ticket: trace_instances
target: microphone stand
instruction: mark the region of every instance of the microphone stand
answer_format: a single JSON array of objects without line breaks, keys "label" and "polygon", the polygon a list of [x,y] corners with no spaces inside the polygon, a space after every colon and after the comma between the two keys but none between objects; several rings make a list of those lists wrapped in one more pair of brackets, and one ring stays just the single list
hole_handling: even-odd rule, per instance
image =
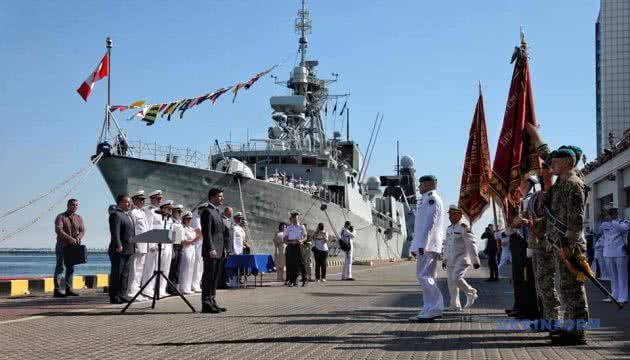
[{"label": "microphone stand", "polygon": [[[151,308],[155,310],[156,301],[160,300],[159,292],[160,286],[160,279],[161,277],[172,287],[174,291],[188,306],[194,314],[196,311],[194,308],[186,298],[164,273],[161,269],[161,263],[162,243],[158,243],[158,258],[157,269],[154,270],[153,274],[140,289],[126,306],[122,309],[121,313],[125,313],[129,307],[152,281],[155,278],[155,286],[153,295]],[[163,229],[166,230],[167,222],[169,215],[162,213]]]}]

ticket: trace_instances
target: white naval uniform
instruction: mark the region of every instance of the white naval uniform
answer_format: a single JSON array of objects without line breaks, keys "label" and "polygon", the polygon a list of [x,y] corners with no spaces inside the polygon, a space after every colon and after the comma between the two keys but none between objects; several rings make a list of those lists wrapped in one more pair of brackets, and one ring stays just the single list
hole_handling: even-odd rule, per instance
[{"label": "white naval uniform", "polygon": [[469,299],[478,292],[468,284],[464,278],[465,273],[472,264],[481,264],[477,252],[476,239],[468,226],[460,221],[459,223],[453,224],[448,227],[444,247],[444,262],[447,267],[448,281],[448,285],[450,297],[450,307],[456,309],[461,309],[459,297],[459,291],[462,290]]},{"label": "white naval uniform", "polygon": [[443,298],[435,279],[437,276],[437,262],[442,249],[444,233],[444,216],[442,200],[435,190],[422,194],[416,209],[415,228],[415,234],[410,248],[413,252],[417,253],[420,248],[424,249],[424,255],[417,255],[416,260],[416,275],[422,289],[423,295],[423,306],[422,311],[419,316],[423,315],[427,317],[441,316],[444,307]]},{"label": "white naval uniform", "polygon": [[[157,267],[157,258],[158,254],[157,249],[157,244],[153,243],[147,243],[147,255],[146,253],[141,283],[145,284],[153,274]],[[160,208],[152,205],[149,205],[144,208],[145,218],[147,224],[148,230],[157,229],[158,228],[155,222],[161,219],[161,215],[154,213]],[[146,286],[142,294],[148,297],[152,297],[154,293],[154,282]]]},{"label": "white naval uniform", "polygon": [[[144,284],[157,268],[158,264],[158,244],[154,244],[149,243],[148,249],[149,249],[145,263],[145,268],[143,274],[143,282]],[[160,269],[168,278],[172,256],[172,244],[162,244],[162,253],[160,263]],[[161,215],[155,213],[156,208],[154,208],[150,211],[153,212],[152,221],[152,229],[171,229],[172,221],[170,218],[163,220]],[[155,286],[155,279],[144,289],[143,294],[149,297],[153,297]],[[164,278],[160,278],[160,289],[158,297],[166,296],[166,281]]]},{"label": "white naval uniform", "polygon": [[[203,240],[201,236],[194,244],[195,248],[195,254],[193,270],[192,279],[192,291],[197,292],[201,292],[201,282],[203,271],[203,267],[202,246]],[[198,213],[193,215],[192,228],[196,230],[201,228],[200,217]]]},{"label": "white naval uniform", "polygon": [[[162,251],[161,270],[168,279],[170,276],[171,265],[173,257],[173,244],[169,243],[163,243],[162,246]],[[170,230],[183,227],[179,221],[171,217],[166,220],[166,229]],[[166,291],[168,284],[163,278],[160,282],[160,290],[159,297],[167,296],[167,291]]]},{"label": "white naval uniform", "polygon": [[[181,256],[178,281],[179,291],[183,294],[193,294],[192,287],[193,273],[195,262],[195,243],[188,245],[182,243]],[[196,230],[191,227],[185,226],[183,228],[183,241],[191,241],[195,239],[197,235]]]},{"label": "white naval uniform", "polygon": [[[131,256],[130,263],[128,291],[127,296],[132,297],[140,290],[147,250],[147,243],[136,243],[135,248],[135,253]],[[135,206],[129,213],[134,225],[136,236],[142,234],[150,229],[147,223],[145,211],[136,207]]]},{"label": "white naval uniform", "polygon": [[[511,229],[507,228],[506,229],[497,231],[495,233],[495,238],[499,239],[501,244],[501,251],[500,260],[498,266],[499,272],[501,273],[503,269],[508,263],[511,264],[512,262],[512,255],[510,249],[509,242],[511,233]],[[501,276],[507,277],[511,277],[511,273],[506,275],[504,272]]]},{"label": "white naval uniform", "polygon": [[353,244],[353,240],[356,235],[352,230],[352,232],[348,229],[344,227],[340,232],[340,239],[350,245],[350,251],[345,252],[343,269],[342,271],[341,278],[343,280],[352,278],[352,264],[353,248],[354,248]]},{"label": "white naval uniform", "polygon": [[604,252],[604,237],[601,233],[594,245],[595,260],[591,266],[594,274],[596,274],[598,269],[600,274],[600,280],[609,280],[607,269],[605,261]]},{"label": "white naval uniform", "polygon": [[616,219],[615,220],[603,222],[600,226],[600,231],[602,232],[604,240],[604,256],[608,275],[611,282],[612,294],[615,299],[620,302],[628,302],[628,257],[624,248],[630,225],[629,221]]}]

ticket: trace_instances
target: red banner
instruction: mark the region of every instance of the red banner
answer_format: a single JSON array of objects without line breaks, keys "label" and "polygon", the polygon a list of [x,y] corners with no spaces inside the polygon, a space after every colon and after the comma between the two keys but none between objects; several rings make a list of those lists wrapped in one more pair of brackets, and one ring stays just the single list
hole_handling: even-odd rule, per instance
[{"label": "red banner", "polygon": [[534,145],[524,130],[525,124],[529,123],[536,126],[536,120],[533,95],[528,61],[527,46],[523,40],[521,47],[516,49],[513,57],[516,61],[513,74],[502,128],[498,142],[496,155],[495,155],[490,185],[503,208],[507,220],[517,213],[520,199],[519,186],[522,179],[532,171],[540,170],[540,161]]},{"label": "red banner", "polygon": [[469,219],[471,224],[481,216],[490,202],[491,197],[489,186],[491,175],[489,147],[488,146],[487,135],[483,97],[480,90],[480,92],[469,134],[469,139],[467,147],[462,176],[458,206]]}]

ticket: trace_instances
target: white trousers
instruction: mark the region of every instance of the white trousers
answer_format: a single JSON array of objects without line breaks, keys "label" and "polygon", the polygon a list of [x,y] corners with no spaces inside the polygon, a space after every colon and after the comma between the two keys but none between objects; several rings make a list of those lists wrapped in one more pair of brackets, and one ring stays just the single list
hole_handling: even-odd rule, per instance
[{"label": "white trousers", "polygon": [[[158,253],[156,248],[154,251],[150,250],[147,253],[145,257],[145,261],[143,270],[141,283],[144,284],[150,279],[157,267],[157,261]],[[152,279],[151,283],[146,286],[143,294],[149,297],[152,297],[154,293],[155,283]]]},{"label": "white trousers", "polygon": [[[157,249],[154,251],[148,251],[145,263],[142,282],[143,284],[153,275],[153,271],[157,270],[158,260],[158,252]],[[160,269],[166,277],[168,277],[172,258],[172,244],[162,244],[162,249]],[[151,297],[154,295],[155,283],[155,279],[153,279],[143,292],[144,295]],[[162,297],[166,295],[166,288],[167,284],[165,278],[160,278],[160,282],[159,297]]]},{"label": "white trousers", "polygon": [[200,240],[194,243],[195,249],[195,253],[193,269],[192,280],[192,291],[201,291],[201,282],[203,271],[202,245],[202,241]]},{"label": "white trousers", "polygon": [[615,299],[620,302],[628,302],[628,256],[621,256],[619,257],[605,257],[606,266],[607,268],[609,277],[611,282],[612,294]]},{"label": "white trousers", "polygon": [[464,265],[460,264],[460,265],[451,266],[447,266],[447,273],[448,277],[447,279],[449,291],[450,299],[450,306],[460,308],[461,306],[459,296],[459,290],[463,291],[467,296],[471,296],[476,293],[476,290],[469,285],[464,278],[464,276],[469,267],[468,265]]},{"label": "white trousers", "polygon": [[342,273],[341,278],[344,279],[352,278],[352,248],[349,252],[345,252],[345,255],[343,269]]},{"label": "white trousers", "polygon": [[[172,244],[162,244],[162,256],[160,265],[160,269],[168,279],[169,276],[172,258],[173,256],[173,248]],[[160,284],[159,297],[166,296],[166,292],[167,282],[162,278],[160,280]]]},{"label": "white trousers", "polygon": [[436,315],[441,314],[444,308],[443,297],[441,292],[438,287],[435,279],[437,276],[437,265],[439,254],[432,252],[425,252],[424,255],[419,255],[416,260],[416,276],[422,289],[423,305],[423,312]]},{"label": "white trousers", "polygon": [[130,263],[128,292],[127,295],[128,297],[132,297],[139,291],[142,284],[143,273],[146,256],[146,253],[139,253],[137,252],[131,256]]},{"label": "white trousers", "polygon": [[509,262],[511,265],[512,261],[512,252],[510,251],[510,247],[507,245],[501,245],[501,260],[499,263],[499,271]]},{"label": "white trousers", "polygon": [[600,279],[604,280],[608,280],[610,279],[608,274],[606,262],[605,258],[603,254],[603,250],[597,250],[599,251],[595,251],[596,267],[593,268],[593,272],[595,273],[597,272],[597,268],[599,268],[600,274]]},{"label": "white trousers", "polygon": [[195,246],[194,244],[186,246],[182,248],[181,254],[179,274],[179,291],[184,294],[188,294],[192,293],[192,281],[195,259]]}]

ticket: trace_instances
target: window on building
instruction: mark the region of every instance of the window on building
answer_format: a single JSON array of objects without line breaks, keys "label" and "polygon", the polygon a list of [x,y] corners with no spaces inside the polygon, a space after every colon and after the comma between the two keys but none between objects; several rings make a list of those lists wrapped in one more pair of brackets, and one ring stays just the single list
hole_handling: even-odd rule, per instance
[{"label": "window on building", "polygon": [[626,208],[630,207],[630,187],[626,187],[624,190],[625,194],[625,204]]}]

